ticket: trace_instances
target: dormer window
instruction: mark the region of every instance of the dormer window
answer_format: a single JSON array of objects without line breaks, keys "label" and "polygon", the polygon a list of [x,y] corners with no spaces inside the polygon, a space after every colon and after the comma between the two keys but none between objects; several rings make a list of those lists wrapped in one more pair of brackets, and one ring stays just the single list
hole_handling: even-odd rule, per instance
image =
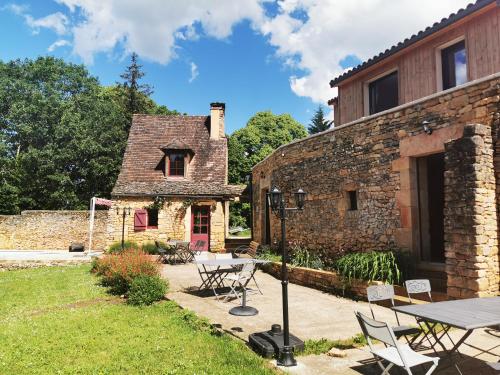
[{"label": "dormer window", "polygon": [[166,177],[178,177],[185,178],[188,174],[188,165],[190,161],[194,155],[194,153],[189,145],[177,139],[175,139],[168,144],[159,148],[164,152],[165,156],[164,172]]},{"label": "dormer window", "polygon": [[175,152],[177,153],[170,153],[168,156],[168,176],[177,177],[184,177],[185,167],[185,161],[186,155],[183,153]]}]

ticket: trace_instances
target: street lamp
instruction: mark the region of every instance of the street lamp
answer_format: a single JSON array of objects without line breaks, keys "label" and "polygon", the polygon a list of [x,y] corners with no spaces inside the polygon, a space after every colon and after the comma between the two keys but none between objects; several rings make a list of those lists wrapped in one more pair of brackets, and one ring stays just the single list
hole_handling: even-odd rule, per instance
[{"label": "street lamp", "polygon": [[278,365],[287,367],[296,365],[296,361],[294,358],[293,348],[290,344],[289,321],[288,312],[288,273],[286,263],[288,256],[286,244],[286,221],[287,211],[302,211],[304,207],[306,193],[301,189],[294,193],[295,199],[296,207],[285,207],[284,194],[274,185],[270,192],[268,195],[269,204],[273,213],[277,215],[281,223],[281,242],[280,247],[282,258],[281,273],[282,295],[283,319],[283,348],[279,354]]},{"label": "street lamp", "polygon": [[120,209],[119,207],[116,208],[117,215],[120,215],[120,210],[122,211],[122,231],[121,242],[121,246],[122,252],[124,249],[124,235],[125,219],[128,214],[129,216],[131,212],[131,208],[129,207],[124,207]]}]

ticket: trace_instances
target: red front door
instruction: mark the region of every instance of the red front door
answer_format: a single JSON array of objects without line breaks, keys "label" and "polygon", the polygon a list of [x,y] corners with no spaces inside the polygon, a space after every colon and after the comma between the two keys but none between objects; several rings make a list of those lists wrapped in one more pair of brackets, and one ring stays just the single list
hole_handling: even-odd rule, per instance
[{"label": "red front door", "polygon": [[192,206],[191,229],[191,248],[195,250],[200,250],[207,251],[209,248],[210,219],[210,206]]}]

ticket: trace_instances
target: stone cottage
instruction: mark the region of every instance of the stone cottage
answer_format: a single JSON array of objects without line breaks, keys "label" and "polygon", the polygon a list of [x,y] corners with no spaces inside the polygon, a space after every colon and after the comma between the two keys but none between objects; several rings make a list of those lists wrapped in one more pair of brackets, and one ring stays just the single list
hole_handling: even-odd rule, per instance
[{"label": "stone cottage", "polygon": [[287,239],[301,242],[309,247],[326,249],[333,254],[343,250],[364,251],[396,248],[404,250],[415,260],[417,276],[430,278],[434,289],[446,290],[449,296],[459,298],[499,294],[499,262],[498,249],[500,182],[500,3],[494,0],[479,0],[381,53],[331,81],[330,86],[338,88],[338,96],[328,102],[334,107],[335,128],[283,146],[253,168],[253,217],[254,241],[268,245],[278,238],[279,229],[277,219],[270,213],[264,196],[274,184],[287,194],[301,188],[308,193],[305,210],[289,216]]},{"label": "stone cottage", "polygon": [[227,141],[224,130],[224,119],[225,105],[221,103],[211,103],[210,116],[174,116],[134,115],[120,173],[112,193],[114,205],[109,214],[108,233],[108,244],[121,240],[123,211],[125,209],[125,238],[140,243],[171,239],[190,241],[193,245],[199,240],[205,241],[204,250],[220,251],[224,248],[229,219],[229,201],[240,196],[243,186],[228,185]]}]

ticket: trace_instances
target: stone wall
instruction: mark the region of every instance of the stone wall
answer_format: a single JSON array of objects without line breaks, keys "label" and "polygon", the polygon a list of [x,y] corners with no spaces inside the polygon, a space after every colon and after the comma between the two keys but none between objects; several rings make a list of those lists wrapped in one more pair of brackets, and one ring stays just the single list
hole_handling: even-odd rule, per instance
[{"label": "stone wall", "polygon": [[467,125],[464,130],[463,138],[451,141],[446,144],[445,201],[445,241],[448,296],[466,298],[495,294],[498,290],[498,245],[497,234],[498,228],[496,200],[496,186],[493,162],[493,152],[491,130],[490,126],[480,125]]},{"label": "stone wall", "polygon": [[[165,241],[169,239],[175,240],[190,241],[191,225],[191,204],[211,206],[210,231],[210,251],[219,251],[224,248],[225,240],[225,222],[224,205],[221,201],[209,200],[186,201],[179,199],[172,199],[165,202],[163,208],[158,211],[158,227],[139,231],[134,230],[134,210],[145,208],[153,203],[153,199],[144,197],[121,197],[114,200],[114,208],[110,210],[109,220],[107,230],[107,246],[121,240],[122,230],[122,207],[131,208],[131,213],[125,217],[125,239],[133,241],[140,244],[154,241],[156,240]],[[116,207],[120,207],[120,214],[117,214]]]},{"label": "stone wall", "polygon": [[[270,215],[270,239],[266,239],[265,220],[265,191],[275,185],[285,192],[289,206],[294,204],[291,193],[301,187],[307,192],[306,205],[303,212],[291,212],[287,224],[287,240],[299,242],[312,249],[321,247],[333,254],[346,250],[363,251],[393,248],[408,249],[419,260],[417,194],[414,165],[417,157],[446,151],[444,146],[451,140],[461,138],[466,124],[481,124],[491,126],[499,111],[500,73],[492,76],[359,120],[281,147],[253,168],[253,220],[254,240],[261,243],[278,241],[279,225],[276,216]],[[349,193],[355,192],[357,199],[357,210],[350,210]],[[498,288],[498,263],[490,263],[492,280],[496,279]],[[422,121],[427,121],[433,132],[429,135],[424,132]],[[500,171],[500,162],[497,158],[494,171]],[[462,196],[462,204],[471,204]],[[496,251],[492,238],[491,251]],[[491,153],[491,148],[483,152]]]},{"label": "stone wall", "polygon": [[[37,250],[68,250],[69,245],[74,242],[83,243],[88,249],[89,211],[24,211],[19,215],[0,215],[0,249]],[[107,211],[96,211],[94,228],[93,243],[92,249],[101,250],[105,248],[106,242]]]}]

